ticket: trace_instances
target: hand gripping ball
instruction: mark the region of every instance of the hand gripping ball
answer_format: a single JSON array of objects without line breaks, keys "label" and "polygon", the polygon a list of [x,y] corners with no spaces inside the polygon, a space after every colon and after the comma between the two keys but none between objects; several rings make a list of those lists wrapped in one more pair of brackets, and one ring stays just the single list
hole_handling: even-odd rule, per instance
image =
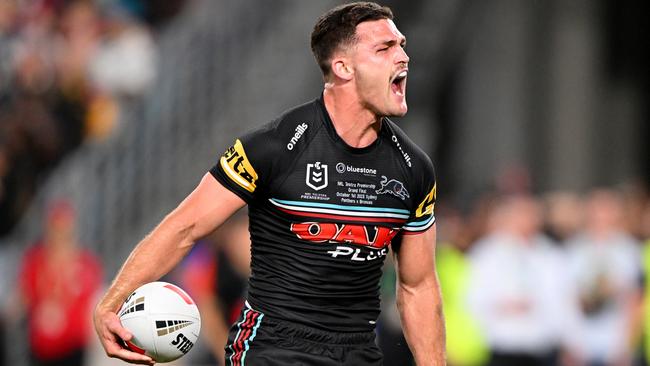
[{"label": "hand gripping ball", "polygon": [[136,289],[126,300],[118,313],[122,325],[134,335],[130,342],[125,342],[127,347],[132,351],[147,355],[157,362],[170,362],[183,356],[193,347],[199,335],[201,324],[200,314],[196,305],[189,295],[179,287],[166,282],[150,282]]}]

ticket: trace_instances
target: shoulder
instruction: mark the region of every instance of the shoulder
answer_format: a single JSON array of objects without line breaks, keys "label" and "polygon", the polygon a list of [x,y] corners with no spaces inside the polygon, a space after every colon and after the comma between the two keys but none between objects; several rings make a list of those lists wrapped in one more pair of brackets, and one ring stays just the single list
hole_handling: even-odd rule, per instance
[{"label": "shoulder", "polygon": [[[272,151],[278,153],[283,152],[288,152],[294,150],[303,140],[307,140],[309,135],[313,133],[322,124],[322,120],[319,116],[318,109],[315,100],[286,110],[273,120],[257,128],[242,136],[241,140],[244,145],[258,144],[263,147],[266,152]],[[254,148],[254,146],[246,146],[246,148]]]},{"label": "shoulder", "polygon": [[[282,177],[304,149],[305,150],[312,138],[322,124],[322,118],[319,112],[317,101],[312,101],[286,111],[273,120],[241,136],[223,154],[216,165],[211,169],[211,173],[223,184],[228,186],[246,200],[251,199],[250,193],[255,192],[258,185],[268,188]],[[246,192],[239,189],[243,188]]]},{"label": "shoulder", "polygon": [[387,138],[389,138],[392,145],[401,157],[406,167],[415,172],[426,172],[434,175],[434,167],[430,158],[420,147],[415,144],[399,126],[388,118],[384,118],[384,122],[386,126]]},{"label": "shoulder", "polygon": [[406,180],[408,191],[411,192],[412,212],[414,221],[406,225],[404,229],[411,233],[422,232],[435,223],[434,209],[436,198],[436,177],[433,164],[428,155],[419,147],[393,122],[386,117],[382,126],[382,135],[384,139],[389,139],[388,143],[392,149],[393,158],[399,163]]},{"label": "shoulder", "polygon": [[427,212],[433,213],[433,204],[436,199],[436,176],[433,163],[427,154],[418,146],[393,122],[385,117],[385,125],[382,132],[385,139],[389,139],[388,143],[393,150],[393,154],[402,167],[402,171],[407,175],[409,190],[414,193],[415,203],[418,204],[418,216],[419,218],[423,207],[427,207]]}]

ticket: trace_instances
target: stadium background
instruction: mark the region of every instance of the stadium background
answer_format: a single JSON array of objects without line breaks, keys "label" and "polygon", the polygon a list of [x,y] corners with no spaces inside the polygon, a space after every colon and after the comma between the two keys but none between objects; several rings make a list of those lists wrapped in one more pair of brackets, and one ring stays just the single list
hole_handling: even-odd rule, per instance
[{"label": "stadium background", "polygon": [[[396,14],[396,23],[408,39],[408,53],[411,58],[408,88],[409,114],[397,122],[430,154],[437,167],[439,203],[468,213],[483,194],[499,190],[529,191],[539,197],[558,190],[582,194],[597,186],[614,187],[642,207],[650,180],[650,152],[648,51],[647,4],[630,0],[618,1],[562,0],[532,1],[502,0],[479,1],[438,0],[432,1],[386,1]],[[309,35],[316,17],[340,1],[172,1],[161,10],[146,0],[92,2],[99,23],[103,17],[131,23],[148,35],[150,41],[135,52],[136,71],[109,65],[118,70],[89,72],[87,83],[103,97],[84,107],[81,127],[86,133],[80,141],[20,182],[8,180],[29,158],[2,165],[3,235],[0,239],[0,293],[15,294],[16,275],[23,251],[40,237],[47,203],[64,197],[77,208],[79,241],[100,256],[107,283],[134,245],[189,192],[234,137],[266,121],[295,104],[312,99],[320,93],[321,75],[309,51]],[[19,16],[42,7],[65,8],[69,1],[10,1],[0,7],[0,90],[2,94],[0,124],[21,124],[12,105],[17,55],[31,20]],[[25,330],[20,321],[7,321],[7,364],[18,365],[26,363]],[[8,187],[30,185],[18,206]],[[2,128],[2,146],[11,146],[14,129]],[[636,226],[633,235],[648,235],[649,228]],[[8,308],[10,294],[0,300]]]}]

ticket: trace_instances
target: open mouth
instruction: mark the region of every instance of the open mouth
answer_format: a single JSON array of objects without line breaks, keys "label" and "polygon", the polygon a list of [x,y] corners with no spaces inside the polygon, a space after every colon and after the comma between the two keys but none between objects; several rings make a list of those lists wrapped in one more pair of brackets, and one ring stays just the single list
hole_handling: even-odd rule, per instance
[{"label": "open mouth", "polygon": [[404,96],[405,92],[406,81],[408,70],[403,70],[394,76],[391,82],[391,89],[396,95],[400,96]]}]

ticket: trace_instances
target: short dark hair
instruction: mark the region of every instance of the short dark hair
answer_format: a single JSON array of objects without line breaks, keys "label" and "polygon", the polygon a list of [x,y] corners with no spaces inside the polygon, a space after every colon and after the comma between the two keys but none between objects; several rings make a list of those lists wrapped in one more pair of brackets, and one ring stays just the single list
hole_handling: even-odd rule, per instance
[{"label": "short dark hair", "polygon": [[328,11],[319,17],[313,29],[311,36],[311,48],[315,58],[325,77],[329,75],[331,71],[330,64],[331,58],[334,52],[342,45],[348,44],[356,40],[356,26],[363,22],[384,19],[393,19],[393,15],[391,9],[387,7],[379,5],[373,2],[356,2],[338,6]]}]

